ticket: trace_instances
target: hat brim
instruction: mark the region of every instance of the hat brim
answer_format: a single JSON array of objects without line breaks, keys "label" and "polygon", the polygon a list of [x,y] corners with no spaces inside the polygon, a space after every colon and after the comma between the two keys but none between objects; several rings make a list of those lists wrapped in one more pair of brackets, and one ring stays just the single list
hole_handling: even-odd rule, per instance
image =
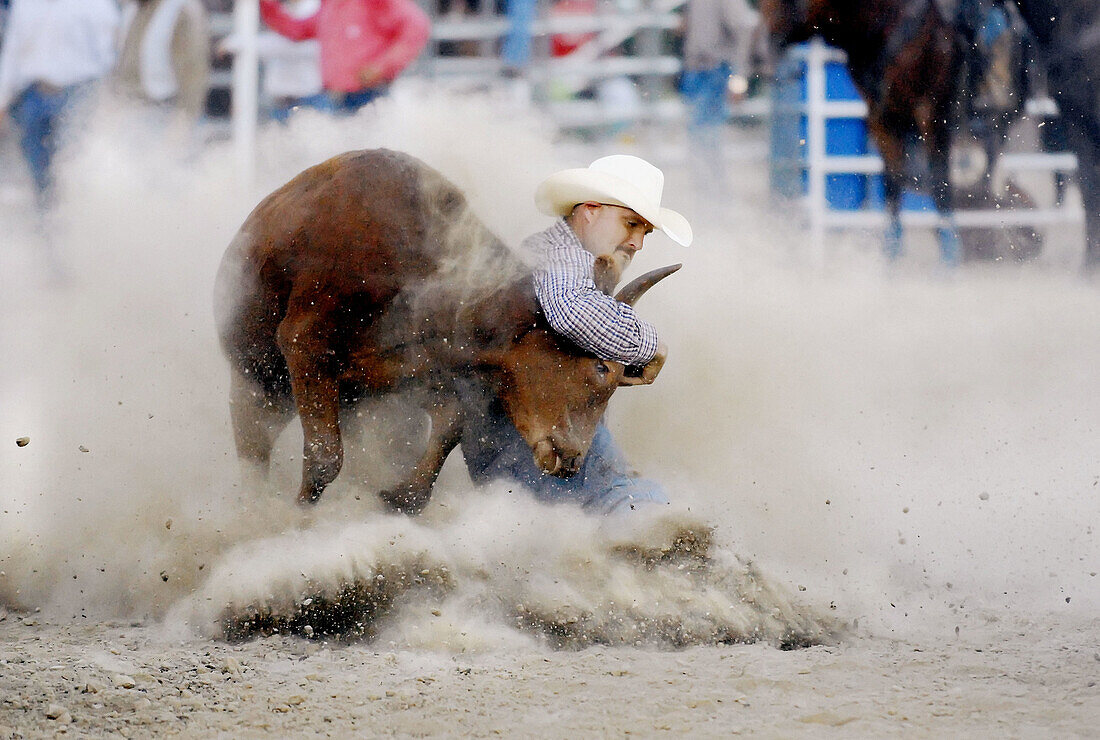
[{"label": "hat brim", "polygon": [[546,178],[537,188],[535,198],[537,208],[546,215],[567,216],[578,203],[594,202],[621,206],[632,209],[675,242],[683,246],[689,246],[693,238],[692,230],[686,218],[676,211],[652,204],[629,182],[613,175],[586,168],[577,168],[560,171]]}]

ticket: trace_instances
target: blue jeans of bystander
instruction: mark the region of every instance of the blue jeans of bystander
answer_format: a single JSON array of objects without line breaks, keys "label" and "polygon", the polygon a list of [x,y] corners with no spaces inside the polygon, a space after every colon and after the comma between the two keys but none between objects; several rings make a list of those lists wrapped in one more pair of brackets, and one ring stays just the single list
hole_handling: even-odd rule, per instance
[{"label": "blue jeans of bystander", "polygon": [[48,206],[52,184],[52,161],[58,147],[60,131],[65,115],[90,86],[88,82],[62,88],[55,88],[42,84],[31,85],[19,94],[11,106],[12,119],[21,130],[20,144],[22,153],[31,171],[39,207]]}]

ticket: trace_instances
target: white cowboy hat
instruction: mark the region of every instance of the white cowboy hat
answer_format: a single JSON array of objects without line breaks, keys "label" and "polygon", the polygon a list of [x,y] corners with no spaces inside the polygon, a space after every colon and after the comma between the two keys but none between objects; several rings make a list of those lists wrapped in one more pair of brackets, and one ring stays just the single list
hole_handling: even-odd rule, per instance
[{"label": "white cowboy hat", "polygon": [[660,206],[664,180],[662,171],[644,160],[630,155],[611,155],[596,160],[587,167],[563,170],[549,176],[536,188],[535,199],[537,208],[546,215],[567,216],[577,204],[589,202],[622,206],[633,210],[681,246],[689,246],[693,237],[689,223],[680,213]]}]

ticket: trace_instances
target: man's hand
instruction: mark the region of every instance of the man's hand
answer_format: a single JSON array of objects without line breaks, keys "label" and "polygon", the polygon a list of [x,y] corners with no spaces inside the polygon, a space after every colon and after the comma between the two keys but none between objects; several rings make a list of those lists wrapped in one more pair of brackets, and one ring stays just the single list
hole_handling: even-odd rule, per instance
[{"label": "man's hand", "polygon": [[663,367],[667,358],[668,348],[663,342],[659,342],[657,351],[654,357],[643,367],[638,375],[625,375],[620,382],[620,386],[648,385],[653,383]]},{"label": "man's hand", "polygon": [[744,75],[733,75],[728,78],[726,91],[728,103],[737,104],[743,102],[747,97],[749,86],[749,81]]},{"label": "man's hand", "polygon": [[358,80],[364,89],[373,88],[381,84],[384,80],[382,72],[378,66],[372,65],[367,65],[360,70],[358,74]]}]

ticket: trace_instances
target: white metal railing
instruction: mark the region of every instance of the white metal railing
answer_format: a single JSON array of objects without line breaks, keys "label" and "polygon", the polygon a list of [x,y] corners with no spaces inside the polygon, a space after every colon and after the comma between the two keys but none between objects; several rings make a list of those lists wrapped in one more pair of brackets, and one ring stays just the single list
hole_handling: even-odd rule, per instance
[{"label": "white metal railing", "polygon": [[[604,5],[588,15],[555,15],[545,12],[533,20],[530,30],[533,41],[531,60],[524,75],[550,117],[561,127],[598,125],[626,120],[665,120],[682,118],[684,112],[677,96],[672,104],[648,96],[642,104],[623,111],[610,110],[593,100],[562,100],[548,93],[549,87],[574,92],[605,79],[622,76],[668,82],[682,70],[680,57],[662,53],[656,45],[640,44],[636,53],[629,56],[618,56],[611,53],[626,40],[644,34],[676,29],[680,23],[679,9],[686,0],[654,0],[647,8],[633,9]],[[496,53],[496,42],[506,35],[510,26],[507,17],[483,14],[459,18],[439,17],[433,19],[432,41],[436,42],[481,41],[489,53],[473,56],[446,56],[431,54],[421,59],[416,69],[419,74],[441,79],[482,83],[498,75],[503,70],[503,62]],[[545,39],[556,34],[593,35],[568,55],[560,58],[550,58]]]},{"label": "white metal railing", "polygon": [[[550,83],[575,91],[600,80],[622,76],[651,81],[657,85],[666,85],[683,68],[679,57],[661,53],[657,44],[639,44],[638,53],[628,56],[608,55],[630,37],[677,28],[680,22],[679,10],[686,0],[651,0],[647,8],[632,8],[603,5],[590,15],[553,15],[544,12],[532,22],[533,57],[525,75],[529,83],[544,93]],[[418,75],[459,82],[484,83],[499,79],[503,66],[496,50],[498,41],[508,33],[510,20],[485,9],[479,14],[456,18],[434,14],[430,47],[411,72]],[[678,97],[642,96],[640,105],[625,111],[613,111],[593,100],[555,100],[548,94],[538,94],[549,116],[560,127],[592,126],[625,120],[680,120],[685,113]],[[229,87],[234,100],[232,134],[242,144],[241,157],[254,136],[246,130],[258,103],[252,90],[257,80],[256,62],[245,50],[236,57],[232,71],[215,70],[211,77],[211,87]],[[211,30],[215,39],[233,32],[245,36],[256,31],[257,0],[236,0],[233,13],[212,13]],[[566,57],[551,59],[542,40],[556,34],[590,34],[594,35]],[[440,42],[480,41],[478,54],[467,56],[444,56],[434,52]]]},{"label": "white metal railing", "polygon": [[[639,30],[646,28],[673,29],[679,25],[679,15],[672,9],[661,11],[637,11],[627,14],[599,12],[588,15],[563,15],[538,18],[532,22],[531,31],[533,37],[557,34],[606,34],[603,45],[605,51],[623,42]],[[438,41],[481,40],[494,40],[506,35],[510,23],[505,16],[475,17],[456,19],[439,18],[432,21],[432,39]]]}]

